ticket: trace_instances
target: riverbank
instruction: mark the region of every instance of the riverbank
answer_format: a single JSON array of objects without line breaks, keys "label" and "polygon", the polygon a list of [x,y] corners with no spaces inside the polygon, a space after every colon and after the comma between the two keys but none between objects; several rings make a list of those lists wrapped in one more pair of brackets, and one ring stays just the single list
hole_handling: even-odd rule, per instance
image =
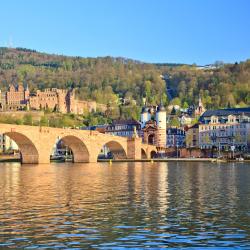
[{"label": "riverbank", "polygon": [[[98,162],[135,162],[240,162],[237,160],[228,160],[212,158],[155,158],[153,159],[146,159],[136,160],[130,159],[122,160],[124,159],[119,160],[101,159],[98,160]],[[250,160],[245,160],[242,162],[250,162]]]},{"label": "riverbank", "polygon": [[0,155],[0,162],[20,162],[20,156],[18,155]]},{"label": "riverbank", "polygon": [[[127,159],[114,160],[108,159],[98,159],[98,162],[241,162],[237,160],[228,159],[228,160],[223,159],[209,158],[155,158],[153,159],[143,159],[139,160]],[[0,163],[3,162],[20,162],[20,156],[18,155],[0,155]],[[54,160],[50,162],[63,162],[65,161]],[[250,162],[250,159],[246,159],[248,160],[240,161],[243,162]]]}]

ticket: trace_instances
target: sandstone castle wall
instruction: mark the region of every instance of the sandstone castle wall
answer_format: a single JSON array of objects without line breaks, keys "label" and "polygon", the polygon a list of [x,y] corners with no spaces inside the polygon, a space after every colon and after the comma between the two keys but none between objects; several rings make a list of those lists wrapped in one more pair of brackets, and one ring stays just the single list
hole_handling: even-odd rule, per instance
[{"label": "sandstone castle wall", "polygon": [[51,89],[45,89],[44,91],[38,90],[34,93],[30,94],[28,87],[24,88],[22,84],[17,85],[19,86],[10,85],[8,91],[4,93],[0,92],[1,96],[0,105],[0,111],[14,111],[28,109],[33,110],[37,110],[48,109],[52,111],[57,111],[63,113],[68,113],[81,114],[98,110],[102,111],[106,111],[106,105],[98,104],[94,101],[89,101],[79,100],[75,97],[75,93],[74,89],[68,89],[70,90],[53,88]]}]

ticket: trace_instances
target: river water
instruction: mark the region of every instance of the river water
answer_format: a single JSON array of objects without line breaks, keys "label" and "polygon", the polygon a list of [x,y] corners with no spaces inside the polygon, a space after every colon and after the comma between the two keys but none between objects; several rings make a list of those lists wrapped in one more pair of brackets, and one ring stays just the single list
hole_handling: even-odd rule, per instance
[{"label": "river water", "polygon": [[250,163],[200,163],[163,162],[159,163],[115,163],[79,164],[63,163],[33,166],[16,163],[0,163],[0,248],[43,249],[107,249],[136,248],[163,248],[167,247],[176,248],[180,247],[197,248],[209,247],[214,248],[221,247],[225,248],[236,247],[250,249]]}]

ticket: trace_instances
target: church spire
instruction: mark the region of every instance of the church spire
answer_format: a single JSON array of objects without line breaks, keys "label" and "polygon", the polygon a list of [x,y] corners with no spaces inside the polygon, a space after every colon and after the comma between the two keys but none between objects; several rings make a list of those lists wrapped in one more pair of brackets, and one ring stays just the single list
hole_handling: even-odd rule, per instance
[{"label": "church spire", "polygon": [[200,94],[199,97],[199,106],[203,106]]},{"label": "church spire", "polygon": [[29,89],[28,82],[25,87],[25,91],[29,91]]}]

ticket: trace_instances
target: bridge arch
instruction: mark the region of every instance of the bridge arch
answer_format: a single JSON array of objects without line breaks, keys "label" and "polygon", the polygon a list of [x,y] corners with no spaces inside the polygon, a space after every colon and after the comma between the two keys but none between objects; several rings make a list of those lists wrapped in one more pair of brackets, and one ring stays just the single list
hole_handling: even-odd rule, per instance
[{"label": "bridge arch", "polygon": [[17,132],[7,132],[3,134],[7,136],[11,139],[16,142],[20,151],[21,163],[32,163],[37,164],[39,161],[39,155],[38,150],[33,141],[25,135],[21,133]]},{"label": "bridge arch", "polygon": [[141,150],[141,158],[144,159],[148,159],[148,157],[146,152],[142,147]]},{"label": "bridge arch", "polygon": [[[107,148],[105,149],[108,150],[111,155],[108,155],[112,158],[117,160],[118,159],[127,159],[127,155],[126,150],[122,144],[114,140],[112,140],[103,144],[101,148],[99,150],[97,158],[99,156],[103,148]],[[104,153],[107,154],[107,151]]]},{"label": "bridge arch", "polygon": [[73,156],[73,162],[77,163],[84,162],[89,162],[90,156],[89,150],[88,149],[86,145],[82,139],[74,135],[68,135],[63,137],[59,139],[67,146],[71,149]]},{"label": "bridge arch", "polygon": [[157,152],[154,150],[153,149],[150,153],[150,158],[156,158],[157,156]]}]

